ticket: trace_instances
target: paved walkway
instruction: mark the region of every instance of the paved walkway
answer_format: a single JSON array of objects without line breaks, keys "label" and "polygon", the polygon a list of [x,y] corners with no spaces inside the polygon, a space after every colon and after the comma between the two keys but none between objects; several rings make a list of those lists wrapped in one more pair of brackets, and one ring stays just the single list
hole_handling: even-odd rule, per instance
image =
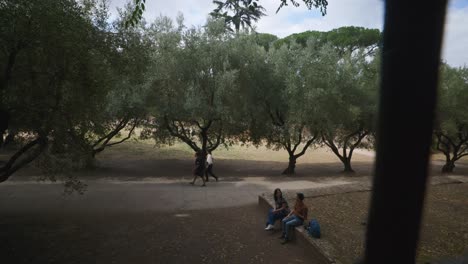
[{"label": "paved walkway", "polygon": [[96,180],[84,182],[88,185],[85,195],[63,195],[64,187],[61,183],[40,183],[31,181],[25,182],[12,181],[0,184],[0,210],[4,212],[39,211],[133,211],[175,211],[231,207],[257,203],[259,194],[266,192],[271,193],[274,189],[279,187],[286,190],[299,190],[315,188],[322,188],[341,185],[350,184],[352,180],[339,179],[305,180],[271,180],[260,177],[251,177],[243,179],[225,179],[219,182],[209,182],[206,187],[188,185],[189,179],[169,180],[148,179],[140,181],[120,181]]},{"label": "paved walkway", "polygon": [[[269,179],[261,177],[251,177],[242,179],[228,179],[218,182],[209,182],[207,187],[194,186],[188,185],[189,179],[170,180],[150,179],[139,181],[118,181],[100,180],[86,181],[88,187],[84,195],[63,195],[64,186],[59,183],[20,182],[16,181],[0,183],[0,208],[1,212],[42,211],[126,211],[177,211],[232,207],[258,203],[258,194],[264,193],[268,196],[276,188],[281,188],[288,196],[294,197],[294,193],[298,191],[305,192],[306,198],[339,193],[371,190],[371,183],[369,177],[326,178],[309,180],[305,179]],[[468,176],[450,176],[446,177],[435,177],[431,179],[432,184],[442,184],[460,181],[467,182]]]},{"label": "paved walkway", "polygon": [[225,179],[219,182],[209,182],[207,187],[193,186],[188,184],[189,179],[171,180],[149,180],[126,182],[103,180],[88,181],[88,189],[84,195],[63,195],[63,185],[59,184],[27,182],[6,182],[0,185],[0,209],[2,213],[0,220],[0,239],[6,263],[81,263],[275,263],[303,263],[320,264],[310,254],[310,250],[302,245],[295,244],[281,245],[277,233],[263,231],[266,215],[257,205],[258,194],[266,191],[270,193],[278,186],[291,189],[312,188],[323,188],[348,182],[337,180],[312,181],[304,180],[268,180],[261,178],[248,178],[244,179]]}]

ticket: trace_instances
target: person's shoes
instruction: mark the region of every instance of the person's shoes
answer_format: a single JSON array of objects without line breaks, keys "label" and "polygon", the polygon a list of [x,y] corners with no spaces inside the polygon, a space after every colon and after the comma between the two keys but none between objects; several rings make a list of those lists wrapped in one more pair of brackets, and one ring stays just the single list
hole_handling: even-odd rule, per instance
[{"label": "person's shoes", "polygon": [[283,234],[278,238],[280,239],[284,239],[285,237],[285,235]]},{"label": "person's shoes", "polygon": [[190,182],[191,185],[194,185],[194,182]]},{"label": "person's shoes", "polygon": [[200,187],[206,187],[206,184],[204,184]]},{"label": "person's shoes", "polygon": [[274,226],[270,224],[264,229],[268,231],[269,230],[275,229],[274,228]]},{"label": "person's shoes", "polygon": [[289,239],[285,238],[284,239],[281,243],[283,245],[289,242]]},{"label": "person's shoes", "polygon": [[215,177],[216,182],[218,182],[218,177]]}]

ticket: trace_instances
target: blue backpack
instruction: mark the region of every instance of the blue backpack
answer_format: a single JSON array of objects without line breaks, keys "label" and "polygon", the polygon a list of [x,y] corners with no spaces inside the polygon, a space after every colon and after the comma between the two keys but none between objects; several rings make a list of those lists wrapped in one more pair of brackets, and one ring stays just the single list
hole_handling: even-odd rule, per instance
[{"label": "blue backpack", "polygon": [[321,237],[321,233],[320,226],[317,220],[316,219],[312,219],[309,223],[308,230],[309,235],[310,235],[315,238],[319,238]]}]

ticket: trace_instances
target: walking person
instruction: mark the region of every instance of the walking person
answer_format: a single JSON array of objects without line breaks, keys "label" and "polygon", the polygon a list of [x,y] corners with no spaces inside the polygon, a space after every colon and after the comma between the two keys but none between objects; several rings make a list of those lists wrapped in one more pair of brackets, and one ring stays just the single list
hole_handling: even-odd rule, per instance
[{"label": "walking person", "polygon": [[290,232],[292,228],[302,225],[307,218],[308,209],[306,205],[305,205],[303,201],[305,196],[301,193],[297,193],[296,200],[293,211],[290,212],[282,221],[282,226],[283,232],[281,237],[279,238],[283,239],[282,244],[284,244],[288,242],[290,238],[289,233]]},{"label": "walking person", "polygon": [[192,183],[191,181],[190,184],[194,185],[195,182],[198,176],[199,177],[203,180],[203,185],[201,186],[206,186],[204,177],[205,167],[205,163],[204,158],[201,152],[199,151],[198,150],[195,154],[195,166],[193,170],[193,174],[194,176]]},{"label": "walking person", "polygon": [[216,181],[218,181],[218,177],[213,173],[213,158],[211,152],[212,151],[208,151],[208,154],[206,160],[207,167],[205,173],[206,181],[209,181],[209,175],[210,175],[215,178]]},{"label": "walking person", "polygon": [[275,208],[270,208],[268,212],[268,216],[267,225],[265,229],[266,230],[272,230],[274,227],[274,225],[277,220],[281,220],[286,216],[288,215],[289,211],[289,209],[287,201],[283,197],[281,190],[278,188],[274,190],[273,196],[275,203]]}]

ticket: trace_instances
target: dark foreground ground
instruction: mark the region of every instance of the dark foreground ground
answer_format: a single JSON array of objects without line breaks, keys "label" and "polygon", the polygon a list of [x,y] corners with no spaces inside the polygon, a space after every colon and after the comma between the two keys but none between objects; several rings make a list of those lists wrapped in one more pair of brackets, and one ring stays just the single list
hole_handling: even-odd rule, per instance
[{"label": "dark foreground ground", "polygon": [[123,212],[81,213],[77,214],[67,213],[59,213],[3,214],[0,220],[0,239],[1,263],[9,264],[24,263],[87,263],[246,263],[315,263],[308,255],[308,250],[295,244],[280,245],[279,233],[263,231],[264,215],[256,205],[210,210],[185,211],[183,216],[168,212]]}]

